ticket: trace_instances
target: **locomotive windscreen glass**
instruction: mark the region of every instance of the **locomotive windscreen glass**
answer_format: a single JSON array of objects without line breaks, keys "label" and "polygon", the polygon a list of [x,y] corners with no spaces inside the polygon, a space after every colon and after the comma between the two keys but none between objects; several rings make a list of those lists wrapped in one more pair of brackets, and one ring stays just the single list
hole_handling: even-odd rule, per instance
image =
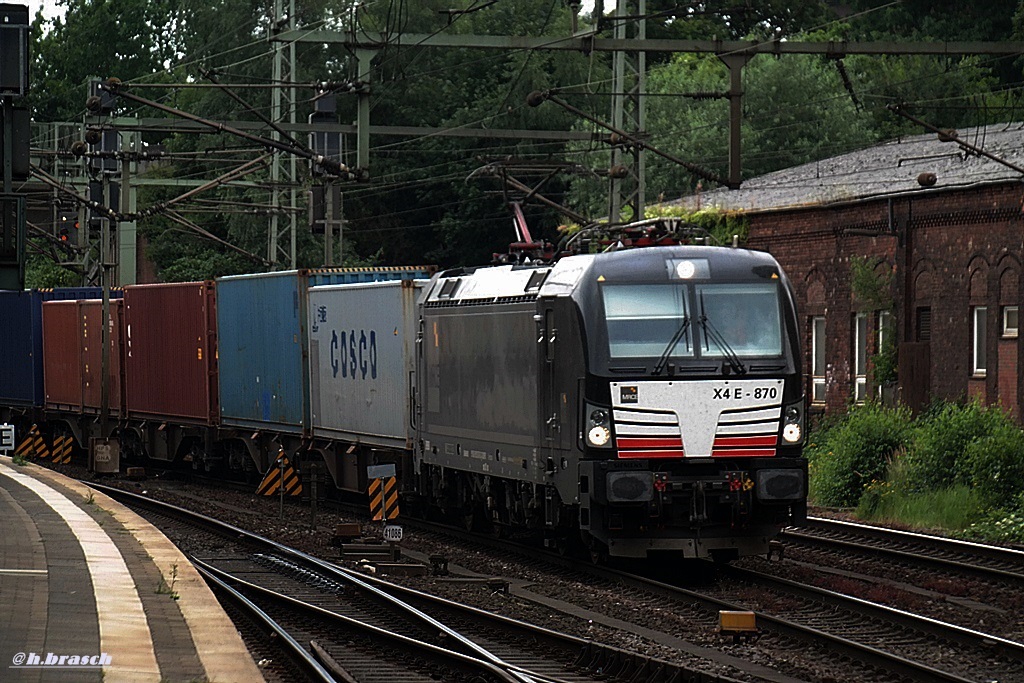
[{"label": "locomotive windscreen glass", "polygon": [[760,357],[779,356],[782,352],[782,339],[778,287],[775,283],[738,283],[696,285],[697,324],[705,332],[700,343],[700,355],[706,357],[722,357],[731,352],[740,357]]},{"label": "locomotive windscreen glass", "polygon": [[[686,288],[679,285],[609,285],[602,288],[609,341],[609,352],[612,358],[660,357],[689,316]],[[693,337],[687,328],[669,353],[671,357],[693,357]]]}]

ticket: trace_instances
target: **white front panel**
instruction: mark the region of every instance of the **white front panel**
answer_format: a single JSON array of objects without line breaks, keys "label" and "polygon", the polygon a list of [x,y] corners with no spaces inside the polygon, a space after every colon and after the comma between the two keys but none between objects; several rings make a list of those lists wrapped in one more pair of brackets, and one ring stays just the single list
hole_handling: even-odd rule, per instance
[{"label": "white front panel", "polygon": [[617,447],[621,458],[662,457],[713,457],[774,456],[776,451],[783,390],[783,379],[722,379],[724,380],[611,382],[611,393]]}]

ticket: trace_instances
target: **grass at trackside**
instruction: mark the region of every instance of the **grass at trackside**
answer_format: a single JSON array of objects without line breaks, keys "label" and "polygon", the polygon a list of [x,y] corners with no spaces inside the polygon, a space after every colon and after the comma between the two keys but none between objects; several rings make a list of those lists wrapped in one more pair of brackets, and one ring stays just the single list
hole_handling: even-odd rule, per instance
[{"label": "grass at trackside", "polygon": [[912,494],[895,491],[889,491],[877,497],[866,496],[856,510],[857,517],[865,521],[899,526],[905,528],[928,530],[940,530],[961,534],[985,516],[985,502],[978,491],[965,486],[961,486],[946,490],[921,492]]}]

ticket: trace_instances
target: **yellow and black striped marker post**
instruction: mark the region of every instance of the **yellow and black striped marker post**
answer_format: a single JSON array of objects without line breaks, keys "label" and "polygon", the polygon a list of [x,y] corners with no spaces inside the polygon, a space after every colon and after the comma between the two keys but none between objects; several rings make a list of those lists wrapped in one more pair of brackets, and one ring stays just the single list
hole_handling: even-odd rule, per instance
[{"label": "yellow and black striped marker post", "polygon": [[385,521],[397,518],[399,514],[399,506],[397,480],[392,467],[390,476],[372,477],[369,482],[368,491],[371,515],[374,521]]},{"label": "yellow and black striped marker post", "polygon": [[52,460],[53,464],[64,464],[66,465],[71,463],[71,454],[73,442],[73,438],[69,435],[63,435],[54,437],[53,444],[53,455]]},{"label": "yellow and black striped marker post", "polygon": [[28,433],[15,451],[16,456],[27,458],[36,457],[46,459],[50,458],[50,450],[39,430],[37,425],[33,424]]},{"label": "yellow and black striped marker post", "polygon": [[283,483],[283,489],[284,495],[297,496],[302,494],[302,484],[298,472],[292,467],[288,458],[282,454],[269,469],[257,490],[257,495],[264,495],[269,496],[280,492]]}]

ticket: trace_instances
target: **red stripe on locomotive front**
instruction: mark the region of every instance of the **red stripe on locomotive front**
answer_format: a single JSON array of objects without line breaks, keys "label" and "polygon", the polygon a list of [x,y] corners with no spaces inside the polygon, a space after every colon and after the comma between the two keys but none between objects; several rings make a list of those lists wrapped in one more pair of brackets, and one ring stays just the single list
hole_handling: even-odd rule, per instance
[{"label": "red stripe on locomotive front", "polygon": [[712,457],[770,457],[776,455],[776,449],[721,449],[712,451]]},{"label": "red stripe on locomotive front", "polygon": [[713,448],[744,447],[754,447],[777,446],[777,437],[773,435],[765,436],[748,436],[726,437],[719,437],[715,439]]},{"label": "red stripe on locomotive front", "polygon": [[680,458],[685,456],[682,450],[642,450],[624,451],[620,450],[618,456],[623,459],[634,458]]},{"label": "red stripe on locomotive front", "polygon": [[656,437],[638,438],[621,437],[616,440],[617,447],[621,449],[643,449],[676,448],[681,449],[683,445],[680,437],[664,437],[660,438]]}]

